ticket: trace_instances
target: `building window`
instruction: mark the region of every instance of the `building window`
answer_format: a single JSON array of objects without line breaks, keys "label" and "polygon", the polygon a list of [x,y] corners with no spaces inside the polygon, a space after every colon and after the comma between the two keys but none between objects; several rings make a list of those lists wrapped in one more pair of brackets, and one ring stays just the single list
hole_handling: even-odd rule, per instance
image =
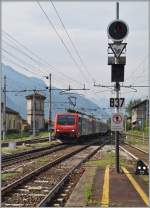
[{"label": "building window", "polygon": [[11,120],[9,120],[9,123],[8,128],[11,129]]},{"label": "building window", "polygon": [[14,119],[13,127],[15,130],[15,121]]},{"label": "building window", "polygon": [[42,110],[42,102],[40,100],[40,110]]}]

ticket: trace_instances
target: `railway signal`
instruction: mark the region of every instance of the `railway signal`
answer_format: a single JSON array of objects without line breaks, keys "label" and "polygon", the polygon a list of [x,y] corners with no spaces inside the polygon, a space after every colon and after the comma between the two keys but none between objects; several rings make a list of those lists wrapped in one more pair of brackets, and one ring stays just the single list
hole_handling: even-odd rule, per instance
[{"label": "railway signal", "polygon": [[109,38],[116,42],[116,41],[119,42],[124,40],[122,39],[125,39],[128,34],[128,26],[124,21],[120,20],[117,19],[117,20],[112,21],[109,25],[107,29],[107,33]]},{"label": "railway signal", "polygon": [[[108,39],[112,39],[110,40],[114,42],[112,43],[108,43],[108,65],[111,65],[111,82],[115,82],[114,89],[116,92],[116,99],[111,98],[110,101],[110,106],[115,107],[116,107],[116,114],[112,114],[111,123],[111,131],[115,131],[116,151],[116,170],[118,174],[120,172],[119,159],[119,131],[123,131],[123,115],[119,113],[120,103],[119,95],[120,87],[120,82],[124,82],[124,67],[126,63],[126,55],[125,57],[126,47],[127,43],[123,43],[123,41],[127,36],[129,32],[128,26],[124,21],[120,20],[119,19],[119,2],[117,2],[116,5],[116,20],[112,21],[108,26],[107,29]],[[109,52],[110,50],[111,48],[111,53]],[[112,52],[113,54],[115,56],[112,56]],[[124,54],[124,56],[121,55]]]},{"label": "railway signal", "polygon": [[135,174],[138,175],[148,175],[149,173],[148,172],[148,168],[146,164],[145,166],[145,164],[142,160],[138,160],[136,165],[136,169]]},{"label": "railway signal", "polygon": [[111,82],[124,82],[124,65],[122,64],[112,64],[111,69]]},{"label": "railway signal", "polygon": [[118,58],[120,57],[120,56],[123,52],[126,47],[127,43],[109,43],[109,46],[112,51],[117,59]]}]

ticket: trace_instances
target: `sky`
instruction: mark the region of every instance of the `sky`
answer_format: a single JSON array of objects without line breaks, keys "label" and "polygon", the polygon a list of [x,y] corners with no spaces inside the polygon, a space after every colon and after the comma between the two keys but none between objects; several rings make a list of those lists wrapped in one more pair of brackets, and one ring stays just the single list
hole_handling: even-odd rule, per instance
[{"label": "sky", "polygon": [[[74,88],[83,88],[84,85],[92,90],[86,91],[80,91],[80,93],[89,98],[101,106],[101,102],[106,101],[109,108],[109,98],[115,96],[115,92],[111,88],[94,87],[92,83],[107,85],[114,85],[111,81],[111,67],[107,65],[108,57],[107,50],[109,41],[107,35],[107,28],[110,22],[116,19],[116,2],[101,2],[103,1],[95,2],[58,2],[53,1],[53,6],[51,1],[43,1],[39,2],[50,21],[46,18],[39,5],[36,1],[30,2],[21,2],[17,1],[11,2],[6,2],[2,1],[2,29],[4,32],[2,38],[3,52],[2,61],[16,69],[16,70],[29,76],[37,76],[45,81],[43,77],[51,72],[53,86],[60,88],[67,88],[69,84]],[[120,12],[119,17],[129,25],[129,33],[124,42],[128,43],[127,44],[125,74],[125,80],[124,85],[148,85],[148,36],[149,32],[148,23],[148,2],[139,1],[135,2],[120,2]],[[120,96],[125,97],[126,100],[138,98],[145,99],[148,95],[148,88],[138,88],[136,93],[134,89],[128,88],[121,88]],[[64,30],[54,9],[54,5],[70,37],[78,52],[78,56],[73,47]],[[6,34],[10,35],[30,50],[32,53],[21,47]],[[14,48],[23,50],[29,55],[28,57]],[[39,63],[33,61],[34,58],[38,59]],[[49,21],[52,22],[55,29],[50,25]],[[31,75],[25,68],[33,72]],[[38,58],[33,55],[38,55]]]}]

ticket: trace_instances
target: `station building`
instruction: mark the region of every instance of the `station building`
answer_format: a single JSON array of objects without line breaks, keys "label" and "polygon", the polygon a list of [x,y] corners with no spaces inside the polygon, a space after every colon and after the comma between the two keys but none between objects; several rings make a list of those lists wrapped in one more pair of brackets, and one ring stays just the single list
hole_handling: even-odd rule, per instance
[{"label": "station building", "polygon": [[46,98],[46,97],[38,93],[36,93],[26,96],[27,102],[27,121],[30,127],[31,130],[33,127],[33,120],[35,117],[35,127],[36,131],[44,129],[45,122],[44,117],[44,101]]}]

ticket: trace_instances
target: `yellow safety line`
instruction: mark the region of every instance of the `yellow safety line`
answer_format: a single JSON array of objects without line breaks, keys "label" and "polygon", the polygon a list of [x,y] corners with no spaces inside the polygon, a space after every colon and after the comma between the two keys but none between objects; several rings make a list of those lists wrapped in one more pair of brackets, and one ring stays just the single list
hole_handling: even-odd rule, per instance
[{"label": "yellow safety line", "polygon": [[122,167],[122,169],[125,174],[128,178],[131,183],[135,189],[139,194],[147,206],[148,204],[149,206],[149,199],[147,195],[143,190],[141,187],[136,181],[133,177],[128,171],[125,167]]},{"label": "yellow safety line", "polygon": [[108,207],[109,203],[109,166],[107,166],[105,172],[104,181],[103,188],[103,192],[101,201],[101,205],[104,207]]}]

